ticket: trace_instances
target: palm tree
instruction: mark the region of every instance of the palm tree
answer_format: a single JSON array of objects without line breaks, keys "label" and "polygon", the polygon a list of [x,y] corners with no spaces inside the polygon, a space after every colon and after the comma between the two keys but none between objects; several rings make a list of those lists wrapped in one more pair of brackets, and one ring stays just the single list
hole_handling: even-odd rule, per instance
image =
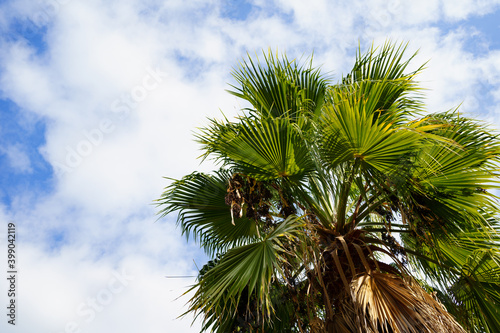
[{"label": "palm tree", "polygon": [[429,114],[424,108],[422,91],[414,78],[424,67],[411,71],[406,70],[414,55],[405,60],[406,45],[386,43],[383,47],[358,54],[352,71],[335,83],[312,66],[312,61],[301,63],[270,53],[264,56],[264,62],[249,57],[233,73],[236,83],[229,92],[250,104],[235,121],[214,119],[196,135],[204,152],[203,158],[214,158],[221,168],[209,174],[195,172],[171,183],[158,201],[162,216],[177,211],[179,225],[183,233],[194,238],[213,260],[203,267],[194,286],[189,311],[203,318],[203,331],[231,332],[500,332],[500,243],[497,200],[491,191],[498,188],[499,139],[483,123],[464,117],[456,110]]}]

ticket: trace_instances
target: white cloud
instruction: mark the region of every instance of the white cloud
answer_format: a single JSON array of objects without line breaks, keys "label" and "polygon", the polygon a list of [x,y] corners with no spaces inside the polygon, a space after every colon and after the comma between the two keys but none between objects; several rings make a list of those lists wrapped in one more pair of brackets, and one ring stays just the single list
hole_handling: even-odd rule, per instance
[{"label": "white cloud", "polygon": [[449,0],[445,1],[442,1],[443,10],[446,18],[453,20],[461,20],[466,18],[471,15],[483,15],[499,7],[500,1],[496,0]]},{"label": "white cloud", "polygon": [[[170,260],[159,266],[154,257],[132,254],[116,263],[104,258],[95,260],[93,252],[90,248],[85,246],[62,250],[56,253],[47,254],[40,249],[23,243],[22,252],[23,256],[19,261],[16,329],[26,332],[107,332],[115,331],[127,333],[146,332],[180,332],[199,331],[199,325],[191,326],[192,317],[176,320],[186,309],[184,305],[187,300],[178,298],[194,280],[190,279],[167,279],[165,275],[194,275],[193,270],[186,267],[184,257],[173,257],[171,253],[161,253],[165,257],[170,256]],[[11,332],[10,326],[3,319],[0,323],[0,329],[4,332]],[[6,279],[2,279],[0,283],[1,290],[6,290]],[[185,246],[176,244],[180,248]]]},{"label": "white cloud", "polygon": [[27,153],[20,144],[16,144],[5,147],[0,147],[0,154],[4,154],[7,158],[10,166],[13,172],[18,173],[27,173],[32,172],[32,168],[30,158]]}]

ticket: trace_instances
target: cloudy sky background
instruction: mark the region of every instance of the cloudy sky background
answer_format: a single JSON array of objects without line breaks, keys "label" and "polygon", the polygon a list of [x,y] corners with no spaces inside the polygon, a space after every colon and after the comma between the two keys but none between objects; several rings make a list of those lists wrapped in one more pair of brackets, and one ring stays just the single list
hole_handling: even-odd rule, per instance
[{"label": "cloudy sky background", "polygon": [[[186,241],[175,227],[175,215],[156,222],[156,208],[152,203],[168,183],[162,176],[178,178],[195,170],[210,170],[212,166],[197,159],[200,152],[192,137],[194,129],[206,123],[206,117],[234,116],[242,106],[239,101],[224,91],[232,81],[230,71],[247,53],[254,54],[268,49],[286,51],[289,58],[306,57],[314,51],[314,63],[337,79],[351,69],[358,43],[364,51],[373,43],[378,46],[387,39],[410,42],[410,52],[421,49],[413,65],[418,66],[428,60],[427,68],[419,79],[427,90],[429,112],[445,111],[461,104],[461,112],[487,121],[498,129],[500,124],[500,1],[479,0],[405,1],[401,0],[353,1],[221,0],[110,1],[88,0],[17,0],[0,2],[0,251],[0,310],[0,332],[176,332],[199,332],[199,323],[191,324],[191,318],[176,319],[185,309],[186,297],[178,298],[195,279],[166,279],[165,275],[195,275],[206,259],[195,243]],[[7,221],[17,225],[18,271],[17,325],[13,327],[6,322],[6,245]]]}]

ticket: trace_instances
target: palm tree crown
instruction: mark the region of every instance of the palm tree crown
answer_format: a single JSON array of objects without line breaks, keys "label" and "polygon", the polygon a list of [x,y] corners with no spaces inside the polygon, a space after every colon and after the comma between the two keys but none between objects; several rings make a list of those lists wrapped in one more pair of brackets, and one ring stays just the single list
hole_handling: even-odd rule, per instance
[{"label": "palm tree crown", "polygon": [[387,43],[382,47],[358,54],[352,71],[335,84],[309,62],[302,64],[271,53],[264,55],[264,62],[249,57],[233,72],[236,83],[229,92],[250,104],[235,121],[213,119],[196,135],[206,158],[215,158],[221,168],[210,174],[195,172],[169,184],[159,201],[162,216],[178,211],[178,224],[184,233],[195,238],[212,259],[200,272],[188,310],[204,318],[203,330],[221,332],[500,332],[500,266],[498,205],[491,191],[498,188],[499,139],[480,122],[464,117],[456,110],[439,113],[427,113],[415,77],[423,68],[408,72],[408,65],[414,56],[404,59],[406,46]]}]

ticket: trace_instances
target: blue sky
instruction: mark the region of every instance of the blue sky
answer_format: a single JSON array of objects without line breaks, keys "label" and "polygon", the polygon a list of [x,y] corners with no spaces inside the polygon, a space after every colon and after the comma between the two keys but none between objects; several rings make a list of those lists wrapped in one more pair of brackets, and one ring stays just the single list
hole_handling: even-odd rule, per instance
[{"label": "blue sky", "polygon": [[[198,148],[191,134],[211,116],[235,115],[242,104],[224,91],[231,82],[230,71],[247,54],[269,49],[284,51],[292,58],[314,53],[314,62],[337,78],[351,68],[358,43],[365,49],[388,40],[409,42],[409,52],[419,50],[414,66],[430,61],[419,79],[427,90],[428,112],[444,111],[460,105],[463,112],[486,121],[500,130],[500,1],[477,0],[404,2],[400,0],[388,1],[250,1],[208,0],[180,1],[19,0],[0,2],[0,220],[13,221],[18,225],[20,260],[20,300],[19,331],[64,332],[76,327],[82,332],[198,332],[200,323],[176,319],[188,298],[176,300],[194,280],[167,280],[164,275],[193,275],[206,259],[194,242],[187,243],[175,226],[175,215],[158,221],[153,203],[168,183],[162,176],[177,178],[194,170],[208,171],[213,167],[210,162],[200,165]],[[0,281],[0,303],[4,301],[5,281]],[[4,243],[6,227],[0,226],[0,244]],[[14,332],[1,320],[0,332]],[[88,304],[93,298],[101,302],[95,310]]]}]

